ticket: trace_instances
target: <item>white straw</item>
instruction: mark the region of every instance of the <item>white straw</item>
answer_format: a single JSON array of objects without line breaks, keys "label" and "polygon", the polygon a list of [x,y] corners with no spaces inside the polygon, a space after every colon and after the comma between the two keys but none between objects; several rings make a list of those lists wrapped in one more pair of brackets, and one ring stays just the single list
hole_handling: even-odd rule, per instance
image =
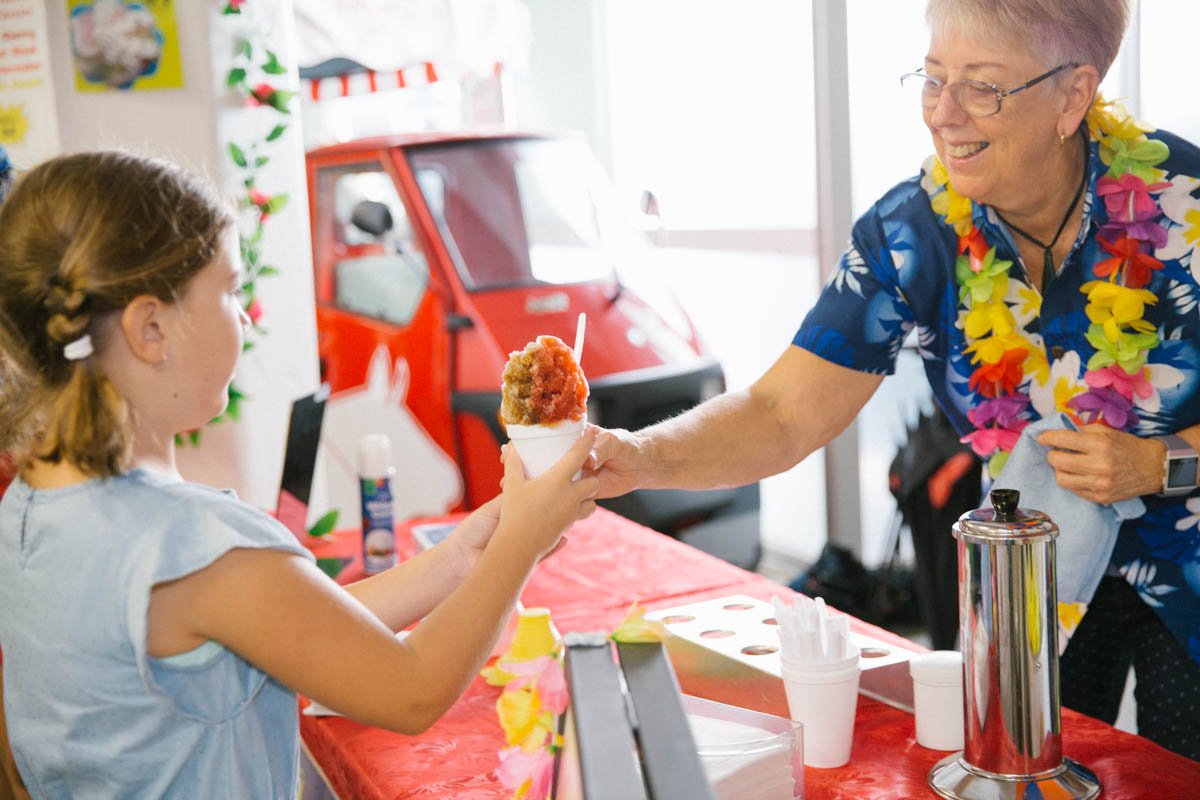
[{"label": "white straw", "polygon": [[772,599],[783,658],[793,662],[818,662],[844,659],[851,650],[849,617],[828,607],[823,599],[797,595],[790,604],[777,596]]},{"label": "white straw", "polygon": [[830,658],[832,654],[829,651],[829,640],[828,621],[825,600],[821,597],[817,597],[815,602],[816,606],[817,626],[819,647],[818,656],[823,660]]},{"label": "white straw", "polygon": [[586,320],[586,312],[581,312],[578,316],[577,327],[573,350],[574,359],[578,365],[581,361],[582,351],[584,343]]}]

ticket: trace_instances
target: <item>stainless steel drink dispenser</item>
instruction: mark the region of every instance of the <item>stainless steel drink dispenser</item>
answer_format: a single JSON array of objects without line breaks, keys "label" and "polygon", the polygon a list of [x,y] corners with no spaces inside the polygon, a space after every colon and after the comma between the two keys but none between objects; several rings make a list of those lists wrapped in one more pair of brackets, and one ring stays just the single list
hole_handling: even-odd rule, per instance
[{"label": "stainless steel drink dispenser", "polygon": [[1094,798],[1101,786],[1089,769],[1062,757],[1058,662],[1055,542],[1059,529],[1043,512],[1018,508],[1019,494],[1016,490],[994,490],[989,494],[992,506],[965,513],[953,528],[958,547],[961,649],[964,663],[964,750],[940,760],[929,773],[929,785],[942,797],[958,800],[1015,800],[1019,798]]}]

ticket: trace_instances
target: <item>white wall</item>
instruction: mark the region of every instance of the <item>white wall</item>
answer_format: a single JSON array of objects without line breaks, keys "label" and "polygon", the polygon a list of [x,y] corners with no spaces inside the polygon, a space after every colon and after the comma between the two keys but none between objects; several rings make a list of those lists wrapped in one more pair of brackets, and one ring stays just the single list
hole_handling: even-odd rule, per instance
[{"label": "white wall", "polygon": [[532,41],[528,67],[520,72],[513,81],[515,99],[510,122],[521,128],[528,128],[582,131],[606,168],[611,169],[603,54],[600,50],[603,43],[603,0],[523,0],[530,11]]},{"label": "white wall", "polygon": [[[774,253],[699,250],[688,248],[661,248],[655,265],[660,277],[670,285],[725,371],[728,389],[745,389],[786,350],[802,316],[816,300],[818,288],[816,257]],[[827,508],[824,488],[825,462],[823,449],[787,471],[760,481],[760,530],[764,547],[806,562],[814,562],[827,538]]]}]

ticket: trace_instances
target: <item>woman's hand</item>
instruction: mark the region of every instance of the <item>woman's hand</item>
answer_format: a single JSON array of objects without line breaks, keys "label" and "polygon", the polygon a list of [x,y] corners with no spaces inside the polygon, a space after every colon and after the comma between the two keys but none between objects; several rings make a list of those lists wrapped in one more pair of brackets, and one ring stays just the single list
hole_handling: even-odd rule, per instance
[{"label": "woman's hand", "polygon": [[1156,440],[1143,438],[1099,424],[1082,426],[1078,431],[1056,430],[1043,432],[1038,438],[1038,443],[1050,448],[1046,460],[1055,471],[1058,484],[1085,499],[1100,504],[1108,504],[1160,491],[1162,486],[1165,455],[1163,445]]},{"label": "woman's hand", "polygon": [[592,455],[585,467],[599,479],[598,498],[618,497],[640,487],[645,478],[645,460],[637,434],[621,429],[596,429],[598,433]]}]

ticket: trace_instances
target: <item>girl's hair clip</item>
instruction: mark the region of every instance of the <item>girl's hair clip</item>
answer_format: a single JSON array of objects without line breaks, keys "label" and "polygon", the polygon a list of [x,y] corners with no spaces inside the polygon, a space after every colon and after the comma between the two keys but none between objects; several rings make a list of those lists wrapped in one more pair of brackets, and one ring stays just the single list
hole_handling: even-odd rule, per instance
[{"label": "girl's hair clip", "polygon": [[81,360],[86,358],[93,354],[94,350],[92,341],[90,334],[86,334],[81,337],[69,343],[64,347],[63,354],[66,359],[70,361]]}]

